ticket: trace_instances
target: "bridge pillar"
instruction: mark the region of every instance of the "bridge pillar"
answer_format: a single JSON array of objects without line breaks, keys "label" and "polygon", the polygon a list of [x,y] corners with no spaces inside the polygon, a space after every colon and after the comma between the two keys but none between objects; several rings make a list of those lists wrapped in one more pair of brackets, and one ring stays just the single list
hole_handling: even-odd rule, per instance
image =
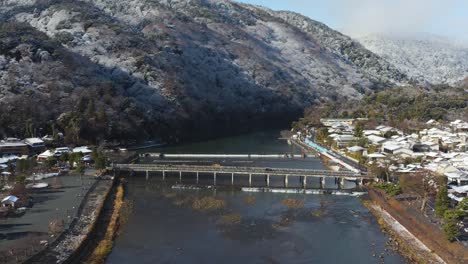
[{"label": "bridge pillar", "polygon": [[218,173],[214,172],[214,185],[216,185],[216,180],[217,174]]},{"label": "bridge pillar", "polygon": [[345,179],[344,178],[340,178],[339,180],[339,184],[338,189],[343,189],[344,187]]},{"label": "bridge pillar", "polygon": [[182,183],[182,171],[179,171],[179,182]]},{"label": "bridge pillar", "polygon": [[199,181],[199,173],[197,170],[196,175],[196,182],[198,185]]},{"label": "bridge pillar", "polygon": [[234,173],[232,173],[231,176],[231,185],[234,185]]},{"label": "bridge pillar", "polygon": [[320,185],[321,189],[325,189],[326,181],[325,182],[325,177],[320,177]]},{"label": "bridge pillar", "polygon": [[163,169],[162,174],[163,172],[163,180],[165,180],[165,171]]},{"label": "bridge pillar", "polygon": [[249,187],[253,186],[252,185],[252,174],[249,174]]},{"label": "bridge pillar", "polygon": [[303,176],[303,188],[306,189],[307,185],[307,176]]},{"label": "bridge pillar", "polygon": [[267,174],[266,177],[266,182],[268,188],[270,185],[270,174]]},{"label": "bridge pillar", "polygon": [[363,178],[359,178],[361,179],[356,179],[356,186],[362,186],[363,184]]},{"label": "bridge pillar", "polygon": [[287,187],[288,189],[288,176],[290,175],[285,175],[284,184],[286,189]]},{"label": "bridge pillar", "polygon": [[149,171],[147,169],[146,174],[146,180],[150,179],[149,178]]}]

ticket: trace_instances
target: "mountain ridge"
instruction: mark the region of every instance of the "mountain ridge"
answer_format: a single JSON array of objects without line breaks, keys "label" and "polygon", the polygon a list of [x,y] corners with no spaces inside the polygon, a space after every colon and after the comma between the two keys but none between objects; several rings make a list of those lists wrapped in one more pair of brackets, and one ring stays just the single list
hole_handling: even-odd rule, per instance
[{"label": "mountain ridge", "polygon": [[[8,23],[10,28],[1,28],[5,37],[0,40],[0,101],[13,107],[30,94],[31,104],[57,105],[46,118],[29,111],[16,121],[1,115],[2,135],[20,134],[27,130],[25,124],[51,132],[52,126],[69,134],[75,135],[75,139],[92,139],[98,132],[100,139],[159,138],[170,140],[203,136],[213,136],[220,131],[233,132],[263,123],[270,124],[283,119],[290,120],[300,114],[304,108],[318,102],[340,98],[358,98],[367,93],[411,81],[388,62],[373,54],[352,39],[320,23],[295,13],[274,11],[229,1],[180,0],[176,1],[135,0],[125,1],[110,0],[82,1],[59,0],[21,0],[1,2],[0,19]],[[99,132],[89,124],[97,125],[97,113],[107,118]],[[51,61],[36,58],[43,50],[44,45],[48,47]],[[26,81],[14,72],[35,68]],[[15,32],[16,25],[26,31],[18,36]],[[68,66],[61,69],[50,66],[64,64]],[[15,83],[17,91],[12,91],[11,82]],[[73,71],[84,72],[75,77]],[[87,76],[97,84],[88,83]],[[54,55],[54,50],[63,51]],[[16,125],[8,126],[10,121]],[[107,87],[103,93],[102,86]]]},{"label": "mountain ridge", "polygon": [[412,34],[408,35],[394,34],[381,34],[374,34],[358,36],[355,39],[363,44],[363,46],[390,62],[401,71],[420,82],[424,82],[434,84],[443,84],[456,85],[465,78],[468,77],[468,45],[430,34]]}]

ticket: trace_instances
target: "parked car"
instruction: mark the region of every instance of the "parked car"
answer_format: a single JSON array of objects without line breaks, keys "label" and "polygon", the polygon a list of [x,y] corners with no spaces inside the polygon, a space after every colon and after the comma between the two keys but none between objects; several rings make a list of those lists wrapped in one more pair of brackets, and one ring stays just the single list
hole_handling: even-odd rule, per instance
[{"label": "parked car", "polygon": [[86,155],[82,157],[81,160],[85,162],[91,162],[92,160],[92,159],[91,155]]}]

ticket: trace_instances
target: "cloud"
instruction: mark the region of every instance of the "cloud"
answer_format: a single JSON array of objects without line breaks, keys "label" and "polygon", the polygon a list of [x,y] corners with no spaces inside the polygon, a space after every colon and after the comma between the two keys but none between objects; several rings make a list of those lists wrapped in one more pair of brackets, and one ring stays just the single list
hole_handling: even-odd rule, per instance
[{"label": "cloud", "polygon": [[410,34],[416,32],[431,32],[435,24],[440,22],[444,23],[451,11],[456,0],[354,0],[350,1],[342,0],[333,0],[339,7],[332,11],[338,25],[342,27],[347,32],[355,34],[363,34],[380,32],[393,33],[406,33]]},{"label": "cloud", "polygon": [[458,39],[468,42],[468,17],[466,14],[468,11],[468,0],[239,0],[239,1],[266,6],[274,9],[291,10],[301,13],[331,26],[350,35],[357,35],[373,33],[394,33],[401,34],[430,33],[449,37],[453,39]]}]

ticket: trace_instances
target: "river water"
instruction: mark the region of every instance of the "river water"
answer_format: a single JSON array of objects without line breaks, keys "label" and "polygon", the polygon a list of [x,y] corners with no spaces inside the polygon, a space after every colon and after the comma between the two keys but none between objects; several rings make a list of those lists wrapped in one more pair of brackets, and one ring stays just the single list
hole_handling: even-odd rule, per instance
[{"label": "river water", "polygon": [[[268,193],[249,193],[227,188],[215,190],[211,189],[185,190],[173,189],[171,182],[163,182],[158,178],[133,177],[128,180],[126,191],[131,210],[117,238],[112,252],[106,263],[281,263],[405,263],[404,258],[387,247],[388,237],[380,230],[376,220],[362,204],[358,198],[347,196]],[[241,136],[221,139],[206,142],[152,150],[156,152],[173,153],[249,153],[262,154],[297,152],[294,148],[279,140],[277,131],[270,131]],[[312,167],[323,170],[323,165],[314,158],[296,166]]]}]

